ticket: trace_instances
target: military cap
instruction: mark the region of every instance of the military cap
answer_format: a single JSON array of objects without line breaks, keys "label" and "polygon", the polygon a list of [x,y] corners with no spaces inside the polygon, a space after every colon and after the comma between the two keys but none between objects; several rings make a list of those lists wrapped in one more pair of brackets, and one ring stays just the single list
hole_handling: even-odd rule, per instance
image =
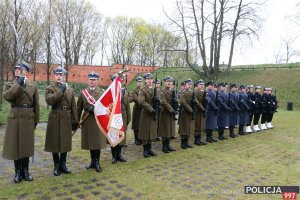
[{"label": "military cap", "polygon": [[210,80],[212,81],[208,81],[205,85],[206,86],[213,85],[214,83],[214,81]]},{"label": "military cap", "polygon": [[162,80],[166,82],[167,81],[173,81],[173,78],[171,76],[167,76]]},{"label": "military cap", "polygon": [[227,85],[227,83],[226,82],[223,82],[219,83],[219,86],[222,87],[226,87]]},{"label": "military cap", "polygon": [[138,78],[137,76],[136,80],[135,78],[136,82],[142,82],[143,80],[143,78],[139,76]]},{"label": "military cap", "polygon": [[110,76],[111,81],[115,81],[114,80],[117,76],[118,78],[118,74],[114,74]]},{"label": "military cap", "polygon": [[246,87],[250,88],[253,88],[255,86],[252,85],[250,85]]},{"label": "military cap", "polygon": [[67,73],[67,71],[63,68],[65,67],[59,66],[57,67],[53,70],[54,74],[61,74],[66,75]]},{"label": "military cap", "polygon": [[198,85],[204,85],[205,84],[203,80],[201,79],[196,82]]},{"label": "military cap", "polygon": [[17,63],[15,67],[16,68],[20,68],[24,69],[29,72],[31,68],[30,64],[27,63],[23,61],[22,61],[18,63]]},{"label": "military cap", "polygon": [[267,91],[271,91],[273,89],[271,88],[265,87],[264,90]]},{"label": "military cap", "polygon": [[92,71],[92,72],[88,74],[88,79],[93,80],[99,79],[99,75],[96,73]]},{"label": "military cap", "polygon": [[254,89],[261,89],[262,87],[258,85],[254,87],[256,88]]},{"label": "military cap", "polygon": [[188,84],[192,84],[193,81],[190,79],[188,79],[184,81],[187,85],[188,82]]},{"label": "military cap", "polygon": [[151,73],[147,73],[144,75],[144,79],[153,79],[153,75]]},{"label": "military cap", "polygon": [[242,84],[242,85],[239,86],[240,89],[245,89],[246,87],[246,86]]},{"label": "military cap", "polygon": [[237,89],[238,85],[237,83],[232,83],[230,86],[230,88],[236,87]]}]

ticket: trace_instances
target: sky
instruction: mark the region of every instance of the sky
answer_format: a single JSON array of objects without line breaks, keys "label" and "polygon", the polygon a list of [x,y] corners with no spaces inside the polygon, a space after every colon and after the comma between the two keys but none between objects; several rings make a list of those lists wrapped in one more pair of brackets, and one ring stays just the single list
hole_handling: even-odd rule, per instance
[{"label": "sky", "polygon": [[[295,6],[300,0],[268,0],[262,14],[265,20],[262,27],[261,33],[258,40],[254,40],[251,44],[238,44],[235,49],[233,61],[233,65],[248,64],[252,64],[275,63],[275,52],[279,51],[280,47],[282,52],[284,50],[281,45],[284,38],[293,37],[297,37],[297,35],[300,31],[300,27],[297,27],[292,21],[287,18],[292,13],[296,12]],[[170,14],[174,13],[175,9],[175,0],[87,0],[92,3],[99,12],[108,17],[124,16],[131,17],[139,17],[144,19],[148,22],[155,22],[166,23],[168,20],[163,12],[163,8]],[[224,50],[220,60],[222,62],[227,63],[228,59],[228,54],[229,48],[224,48]],[[297,49],[300,45],[300,36],[291,47]],[[300,56],[294,56],[291,60],[291,62],[300,62]]]}]

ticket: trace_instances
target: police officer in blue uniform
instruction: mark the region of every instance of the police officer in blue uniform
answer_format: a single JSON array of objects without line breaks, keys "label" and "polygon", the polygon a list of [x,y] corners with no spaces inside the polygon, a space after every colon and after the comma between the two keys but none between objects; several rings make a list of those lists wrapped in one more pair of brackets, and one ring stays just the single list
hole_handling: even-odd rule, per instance
[{"label": "police officer in blue uniform", "polygon": [[238,134],[240,135],[244,135],[248,133],[244,132],[244,126],[247,124],[249,124],[249,115],[250,107],[248,105],[248,96],[246,92],[246,87],[244,85],[240,85],[239,90],[240,90],[239,97],[239,106],[241,110],[239,113],[239,130]]},{"label": "police officer in blue uniform", "polygon": [[229,114],[231,110],[231,108],[227,105],[228,103],[227,82],[222,82],[220,83],[219,84],[220,90],[219,92],[217,101],[217,105],[219,108],[220,109],[217,122],[218,128],[218,132],[219,136],[218,139],[221,140],[227,139],[228,138],[224,137],[224,133],[225,127],[228,127],[229,125]]},{"label": "police officer in blue uniform", "polygon": [[207,89],[206,92],[205,101],[206,99],[206,110],[207,108],[206,115],[206,129],[205,129],[207,136],[206,142],[212,143],[213,142],[218,142],[212,137],[213,129],[214,131],[217,127],[217,114],[219,110],[219,109],[216,104],[216,93],[213,89],[213,86],[214,82],[212,81],[208,81],[206,84]]}]

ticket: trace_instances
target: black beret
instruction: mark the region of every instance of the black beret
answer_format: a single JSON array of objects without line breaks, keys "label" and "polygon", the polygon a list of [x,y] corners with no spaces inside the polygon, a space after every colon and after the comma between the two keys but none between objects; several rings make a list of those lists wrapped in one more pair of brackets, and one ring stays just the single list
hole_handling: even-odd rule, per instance
[{"label": "black beret", "polygon": [[223,82],[219,83],[219,86],[224,87],[228,86],[227,85],[227,83],[226,82]]},{"label": "black beret", "polygon": [[236,87],[237,89],[238,85],[237,83],[232,83],[230,86],[230,88]]},{"label": "black beret", "polygon": [[215,84],[214,83],[214,81],[210,80],[212,81],[208,81],[205,85],[206,86]]}]

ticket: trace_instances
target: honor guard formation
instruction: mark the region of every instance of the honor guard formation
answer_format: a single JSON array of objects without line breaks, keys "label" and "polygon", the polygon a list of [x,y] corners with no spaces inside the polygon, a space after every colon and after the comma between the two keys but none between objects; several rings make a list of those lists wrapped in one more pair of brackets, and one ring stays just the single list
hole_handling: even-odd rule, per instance
[{"label": "honor guard formation", "polygon": [[[178,83],[172,76],[166,76],[161,84],[151,73],[147,73],[142,77],[136,77],[136,87],[129,93],[126,88],[126,80],[121,89],[121,107],[125,138],[117,145],[111,148],[112,164],[119,162],[128,162],[122,153],[122,149],[126,146],[126,133],[129,122],[132,121],[132,127],[135,145],[142,145],[144,158],[158,155],[152,149],[152,142],[157,141],[162,141],[162,152],[167,153],[176,151],[172,146],[170,141],[176,137],[176,129],[180,137],[182,149],[194,148],[189,142],[194,135],[194,144],[199,146],[228,139],[224,133],[225,129],[229,129],[229,137],[233,138],[273,128],[272,122],[273,116],[277,109],[276,91],[269,87],[265,87],[233,83],[229,84],[225,82],[216,83],[212,81],[205,82],[201,80],[193,82],[190,78],[181,83],[181,90],[177,92]],[[44,151],[52,153],[54,167],[53,172],[54,176],[71,173],[67,166],[67,155],[72,149],[72,136],[79,127],[81,128],[81,149],[90,151],[91,162],[85,169],[93,169],[97,172],[102,172],[100,161],[101,150],[107,146],[107,139],[101,132],[96,121],[94,113],[94,106],[90,99],[97,101],[104,92],[98,85],[99,74],[92,72],[88,74],[87,87],[79,95],[76,103],[73,89],[65,83],[66,70],[60,66],[54,69],[54,83],[45,89],[45,100],[51,107],[48,118]],[[37,86],[34,82],[27,79],[26,75],[30,70],[30,65],[24,61],[15,65],[15,80],[6,84],[3,98],[11,104],[11,108],[8,114],[3,149],[3,158],[14,161],[15,171],[14,183],[19,183],[23,180],[32,181],[33,179],[29,172],[29,157],[34,156],[34,132],[39,119],[39,96]],[[110,77],[112,81],[119,76],[123,78],[119,73]],[[213,138],[213,131],[218,131],[218,138]],[[132,120],[130,106],[131,101],[133,103]],[[201,137],[206,134],[206,141]]]}]

